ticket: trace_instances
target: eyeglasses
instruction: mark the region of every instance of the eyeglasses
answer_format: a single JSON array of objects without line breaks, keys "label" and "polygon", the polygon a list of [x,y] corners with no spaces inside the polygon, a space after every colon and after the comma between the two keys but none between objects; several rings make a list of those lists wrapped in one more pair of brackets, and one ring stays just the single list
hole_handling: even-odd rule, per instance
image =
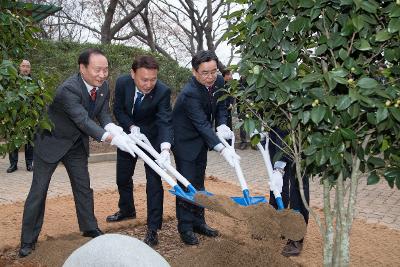
[{"label": "eyeglasses", "polygon": [[214,71],[205,71],[199,72],[197,71],[201,77],[205,78],[208,77],[213,77],[217,75],[217,70],[212,70]]}]

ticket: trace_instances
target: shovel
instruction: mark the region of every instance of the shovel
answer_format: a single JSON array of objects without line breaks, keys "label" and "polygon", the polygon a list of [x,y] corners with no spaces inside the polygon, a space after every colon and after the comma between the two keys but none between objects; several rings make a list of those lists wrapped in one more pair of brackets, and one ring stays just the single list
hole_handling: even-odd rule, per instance
[{"label": "shovel", "polygon": [[262,155],[267,169],[267,173],[270,181],[270,188],[274,195],[278,207],[277,218],[279,219],[282,235],[289,239],[294,240],[299,240],[304,237],[307,228],[303,217],[300,212],[292,209],[285,209],[284,206],[281,195],[283,182],[283,175],[286,162],[280,161],[275,162],[273,170],[272,166],[268,146],[270,137],[266,136],[266,140],[265,149],[262,145],[260,141],[257,146],[260,151]]},{"label": "shovel", "polygon": [[178,196],[192,203],[195,203],[194,199],[194,195],[192,193],[188,193],[183,190],[172,177],[150,158],[145,152],[141,150],[131,138],[124,132],[120,132],[112,130],[110,131],[114,136],[118,135],[122,135],[124,137],[129,148],[128,151],[133,157],[135,154],[139,157],[143,159],[146,164],[147,164],[164,180],[174,189],[169,191],[172,191],[174,195]]},{"label": "shovel", "polygon": [[[240,166],[239,160],[235,160],[234,164],[234,168],[240,184],[243,193],[243,197],[231,197],[231,199],[235,201],[238,204],[242,206],[246,206],[255,205],[261,203],[267,203],[267,199],[263,196],[251,196],[248,188],[247,183],[244,177],[242,170]],[[225,145],[226,149],[230,149],[234,150],[234,147],[228,144],[228,142],[222,137],[220,133],[217,132],[217,135],[220,141]],[[232,138],[232,144],[234,144],[235,140],[234,135]]]},{"label": "shovel", "polygon": [[[265,149],[262,145],[260,141],[257,145],[257,146],[262,155],[265,164],[267,169],[267,173],[270,180],[270,182],[274,174],[273,173],[274,171],[272,166],[269,152],[268,147],[269,142],[269,138],[270,137],[266,136],[266,140]],[[281,193],[282,187],[280,188],[271,188],[274,195],[279,210],[280,210],[284,209],[284,205],[282,200]],[[277,161],[275,164],[276,169],[279,170],[283,170],[286,165],[286,163],[281,161]],[[278,176],[280,184],[283,184],[282,176]]]},{"label": "shovel", "polygon": [[[163,167],[170,173],[181,183],[190,191],[185,193],[185,198],[187,201],[187,197],[190,196],[190,200],[193,200],[190,202],[195,202],[193,201],[195,194],[200,193],[210,196],[214,194],[207,191],[200,191],[196,190],[192,184],[174,168],[171,164],[167,163],[166,165],[164,162]],[[160,160],[161,156],[154,148],[151,144],[147,137],[143,134],[130,134],[129,137],[137,144],[153,156],[156,160]],[[169,190],[169,192],[177,196],[181,197],[176,190]]]}]

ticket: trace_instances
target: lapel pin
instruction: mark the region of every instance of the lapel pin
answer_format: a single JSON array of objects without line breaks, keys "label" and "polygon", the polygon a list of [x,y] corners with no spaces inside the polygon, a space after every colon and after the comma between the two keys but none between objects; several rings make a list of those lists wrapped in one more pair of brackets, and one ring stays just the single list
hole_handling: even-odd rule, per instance
[{"label": "lapel pin", "polygon": [[101,96],[103,96],[102,92],[100,95]]}]

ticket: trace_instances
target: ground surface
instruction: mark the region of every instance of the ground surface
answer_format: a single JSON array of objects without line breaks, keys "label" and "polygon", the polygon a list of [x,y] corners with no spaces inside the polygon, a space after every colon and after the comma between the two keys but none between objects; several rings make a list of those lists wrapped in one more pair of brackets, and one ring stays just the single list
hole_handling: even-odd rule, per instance
[{"label": "ground surface", "polygon": [[[199,246],[189,247],[182,244],[176,231],[175,206],[173,197],[166,192],[163,230],[159,232],[160,244],[155,249],[168,260],[172,266],[291,266],[294,262],[303,266],[322,266],[322,242],[315,222],[311,219],[306,236],[304,250],[300,257],[291,258],[292,262],[280,257],[279,252],[286,241],[268,237],[274,233],[269,219],[264,221],[259,219],[259,223],[257,239],[253,239],[257,225],[225,216],[215,212],[206,212],[207,222],[221,231],[221,236],[215,239],[201,237]],[[32,255],[22,261],[16,257],[19,240],[23,205],[33,175],[24,169],[23,153],[20,153],[19,171],[9,174],[5,172],[9,165],[8,158],[0,159],[0,266],[60,266],[71,252],[89,239],[81,237],[77,225],[74,205],[68,176],[63,166],[59,166],[53,176],[49,191],[44,224],[37,249]],[[366,186],[365,180],[361,180],[358,189],[358,198],[356,208],[356,219],[352,228],[351,247],[351,266],[399,266],[400,236],[400,190],[388,188],[386,181],[374,186]],[[118,196],[115,183],[115,161],[92,161],[89,165],[92,186],[95,192],[95,211],[101,229],[108,233],[121,233],[143,239],[146,231],[146,210],[144,169],[142,163],[138,163],[135,173],[135,202],[137,206],[138,219],[114,224],[106,224],[105,217],[116,211]],[[232,196],[240,195],[235,173],[217,153],[210,152],[208,157],[207,174],[217,177],[207,181],[208,190],[217,194]],[[241,157],[241,165],[253,195],[264,195],[269,192],[265,175],[265,166],[258,151],[248,149],[237,151]],[[311,204],[319,213],[322,206],[322,191],[317,179],[311,182]],[[116,152],[110,145],[93,142],[91,146],[92,154],[104,152]]]},{"label": "ground surface", "polygon": [[[281,257],[278,253],[284,244],[283,240],[263,239],[259,240],[253,239],[249,233],[249,228],[245,223],[220,214],[215,212],[207,212],[207,220],[210,225],[220,230],[221,236],[215,239],[201,237],[199,246],[190,247],[182,244],[176,230],[174,199],[170,194],[166,194],[164,209],[164,223],[163,228],[159,233],[160,244],[156,247],[157,251],[167,259],[172,266],[289,266],[297,264],[304,266],[322,266],[322,242],[315,223],[311,220],[306,234],[304,250],[300,257],[288,259]],[[70,195],[48,199],[46,210],[45,221],[37,248],[32,255],[22,260],[18,259],[16,255],[20,232],[21,218],[23,207],[23,202],[0,205],[1,212],[0,217],[0,265],[15,266],[60,266],[72,251],[90,239],[79,236],[75,212],[74,203]],[[400,249],[400,231],[392,230],[380,225],[368,224],[361,220],[356,219],[352,230],[351,245],[351,266],[398,266],[399,262],[398,253]],[[144,185],[135,187],[135,200],[138,218],[134,220],[110,224],[105,222],[105,217],[115,211],[118,194],[114,191],[95,192],[95,210],[99,223],[100,228],[109,233],[121,233],[143,239],[145,232],[146,211],[145,190]],[[207,180],[207,186],[212,193],[227,195],[231,195],[238,190],[234,185],[213,178]]]}]

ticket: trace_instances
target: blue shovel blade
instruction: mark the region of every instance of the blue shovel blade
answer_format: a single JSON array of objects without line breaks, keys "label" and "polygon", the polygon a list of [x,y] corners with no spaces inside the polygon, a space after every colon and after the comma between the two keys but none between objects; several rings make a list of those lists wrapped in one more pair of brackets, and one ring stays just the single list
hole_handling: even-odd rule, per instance
[{"label": "blue shovel blade", "polygon": [[242,206],[248,206],[255,205],[261,203],[266,203],[268,202],[266,198],[263,196],[253,196],[248,198],[240,197],[231,197],[232,200],[236,203]]}]

